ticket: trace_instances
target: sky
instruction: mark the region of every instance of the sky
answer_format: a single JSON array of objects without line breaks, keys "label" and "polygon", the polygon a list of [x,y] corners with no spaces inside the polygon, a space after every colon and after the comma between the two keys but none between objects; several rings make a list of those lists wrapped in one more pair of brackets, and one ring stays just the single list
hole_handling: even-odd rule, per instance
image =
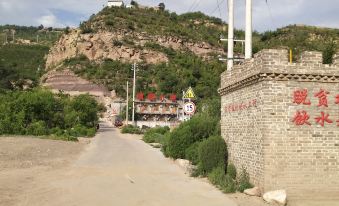
[{"label": "sky", "polygon": [[[87,20],[91,14],[98,13],[106,4],[108,0],[0,0],[0,25],[7,24],[11,24],[31,26],[37,26],[41,24],[47,27],[67,27],[65,26],[77,27],[81,21]],[[302,24],[325,27],[339,28],[339,0],[267,0],[267,5],[265,0],[253,0],[253,26],[255,30],[261,32],[278,28],[292,24]],[[136,0],[140,4],[152,6],[164,2],[168,10],[177,12],[178,14],[194,11],[198,11],[221,18],[227,22],[227,0]],[[245,22],[245,0],[235,0],[235,27],[243,30]],[[131,1],[125,1],[127,4]]]}]

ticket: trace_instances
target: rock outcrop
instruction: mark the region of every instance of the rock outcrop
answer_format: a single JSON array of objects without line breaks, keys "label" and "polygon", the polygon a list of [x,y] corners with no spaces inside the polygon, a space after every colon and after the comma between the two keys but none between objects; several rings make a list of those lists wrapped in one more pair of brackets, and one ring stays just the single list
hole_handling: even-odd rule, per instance
[{"label": "rock outcrop", "polygon": [[53,48],[52,47],[47,57],[46,68],[52,68],[67,59],[75,57],[79,55],[84,55],[92,61],[96,61],[106,59],[118,60],[124,62],[141,62],[143,61],[150,64],[156,64],[166,62],[168,62],[168,58],[164,53],[145,47],[146,43],[155,43],[168,48],[172,48],[176,50],[189,50],[197,55],[205,58],[212,53],[224,53],[222,49],[213,47],[207,43],[203,42],[199,43],[186,42],[181,39],[176,37],[154,36],[150,36],[145,33],[134,33],[121,30],[113,32],[102,31],[92,34],[81,34],[80,30],[73,30],[68,34],[63,35]]}]

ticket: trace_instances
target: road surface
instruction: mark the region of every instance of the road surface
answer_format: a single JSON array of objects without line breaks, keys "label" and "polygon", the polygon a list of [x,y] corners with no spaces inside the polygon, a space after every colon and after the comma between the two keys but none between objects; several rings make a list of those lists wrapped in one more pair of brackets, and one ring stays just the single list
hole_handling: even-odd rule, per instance
[{"label": "road surface", "polygon": [[99,133],[75,162],[70,167],[39,177],[39,184],[32,188],[32,190],[23,195],[19,205],[32,206],[58,206],[62,205],[69,206],[183,206],[235,206],[236,204],[225,195],[205,181],[189,177],[181,168],[174,164],[171,160],[164,158],[160,151],[142,142],[138,136],[130,135],[122,135],[119,131],[104,124]]}]

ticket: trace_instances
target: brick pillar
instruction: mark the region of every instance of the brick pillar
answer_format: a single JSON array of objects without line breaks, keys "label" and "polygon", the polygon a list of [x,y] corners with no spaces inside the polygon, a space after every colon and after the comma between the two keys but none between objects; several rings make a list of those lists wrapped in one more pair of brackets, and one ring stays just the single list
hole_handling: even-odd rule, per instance
[{"label": "brick pillar", "polygon": [[336,53],[333,57],[333,65],[339,66],[339,53]]},{"label": "brick pillar", "polygon": [[302,53],[301,58],[301,63],[305,64],[316,65],[322,64],[323,60],[323,56],[321,52],[315,51],[306,51]]}]

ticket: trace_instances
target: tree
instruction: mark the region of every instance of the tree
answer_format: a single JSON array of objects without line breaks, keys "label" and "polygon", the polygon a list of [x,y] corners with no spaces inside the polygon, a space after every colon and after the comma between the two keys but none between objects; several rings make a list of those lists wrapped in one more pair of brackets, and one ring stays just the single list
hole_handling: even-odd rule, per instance
[{"label": "tree", "polygon": [[44,26],[42,24],[37,28],[40,30],[44,29]]},{"label": "tree", "polygon": [[164,3],[160,3],[158,6],[161,11],[164,11],[165,9],[165,4]]}]

